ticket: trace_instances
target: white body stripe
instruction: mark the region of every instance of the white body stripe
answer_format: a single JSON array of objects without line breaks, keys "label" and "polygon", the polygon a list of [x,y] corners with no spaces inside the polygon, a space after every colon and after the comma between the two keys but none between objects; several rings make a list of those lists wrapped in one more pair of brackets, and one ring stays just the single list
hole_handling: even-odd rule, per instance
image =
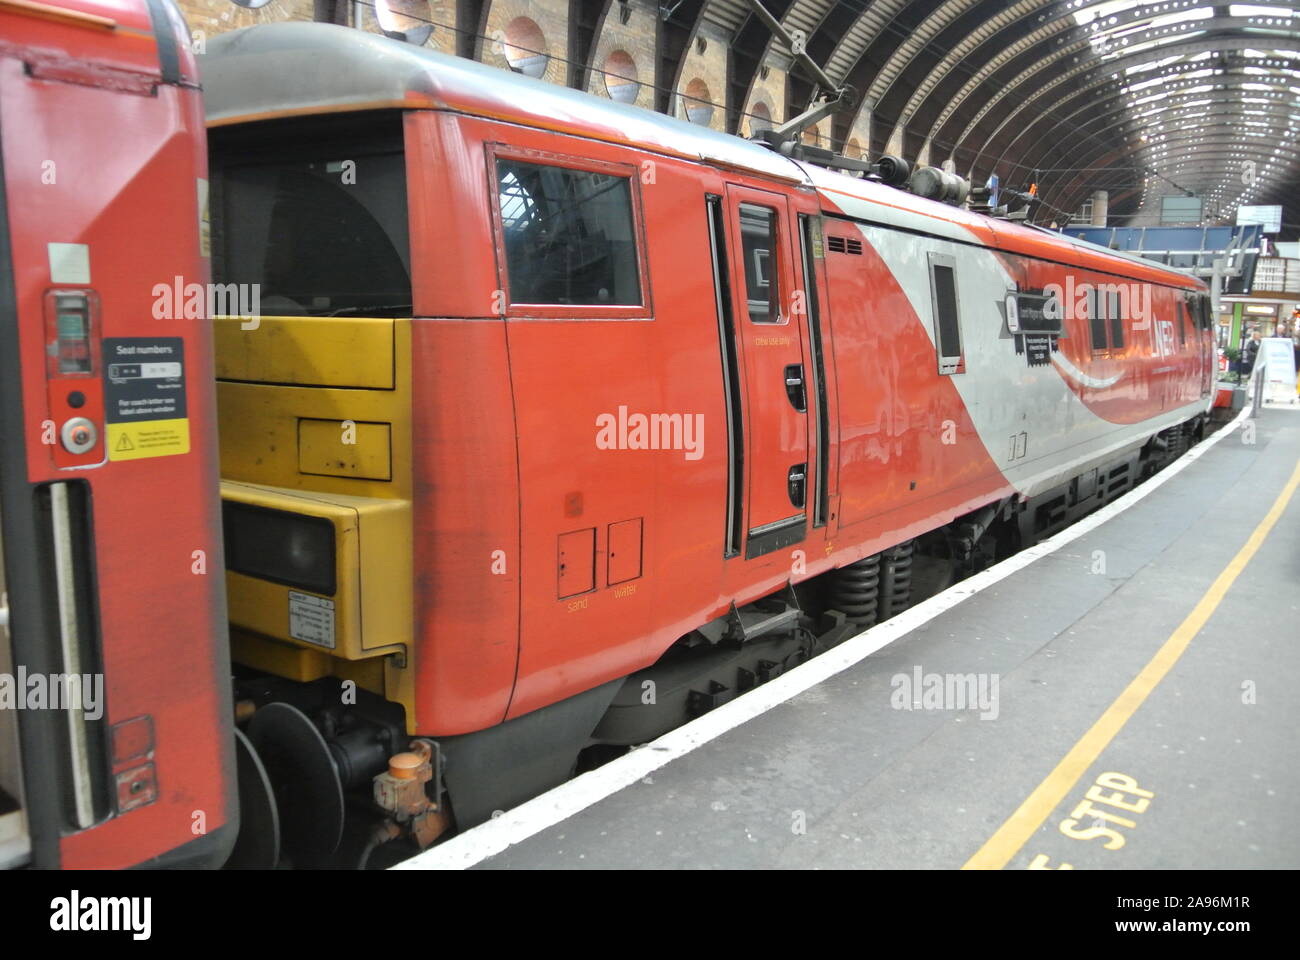
[{"label": "white body stripe", "polygon": [[[992,250],[856,223],[865,241],[878,253],[909,300],[933,344],[936,339],[928,258],[930,252],[951,255],[956,263],[956,282],[965,370],[951,378],[983,444],[1010,484],[1024,496],[1033,496],[1141,445],[1153,434],[1208,409],[1208,399],[1163,411],[1156,417],[1134,424],[1117,424],[1095,414],[1063,378],[1069,374],[1088,388],[1109,387],[1119,380],[1088,377],[1063,356],[1053,353],[1054,363],[1030,366],[1023,355],[1016,354],[1000,306],[1017,285]],[[1016,450],[1014,437],[1027,433],[1022,452]]]}]

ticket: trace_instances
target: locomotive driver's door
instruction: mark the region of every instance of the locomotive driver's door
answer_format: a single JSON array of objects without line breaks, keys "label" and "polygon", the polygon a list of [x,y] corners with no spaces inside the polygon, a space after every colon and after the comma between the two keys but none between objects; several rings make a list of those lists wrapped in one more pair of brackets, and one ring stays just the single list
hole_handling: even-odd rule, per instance
[{"label": "locomotive driver's door", "polygon": [[735,294],[733,305],[735,330],[743,365],[746,477],[745,557],[757,557],[805,539],[811,486],[808,413],[813,397],[811,372],[804,348],[807,308],[797,250],[796,220],[783,195],[728,184],[726,208],[728,243]]}]

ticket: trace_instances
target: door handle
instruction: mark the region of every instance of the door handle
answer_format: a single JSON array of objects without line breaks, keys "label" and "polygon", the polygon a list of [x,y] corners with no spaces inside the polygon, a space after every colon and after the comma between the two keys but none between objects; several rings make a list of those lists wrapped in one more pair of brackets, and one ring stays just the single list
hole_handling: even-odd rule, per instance
[{"label": "door handle", "polygon": [[801,509],[805,507],[806,499],[806,463],[799,463],[790,468],[787,475],[788,495],[793,506]]},{"label": "door handle", "polygon": [[806,394],[803,368],[802,364],[791,364],[784,367],[784,378],[786,393],[793,407],[800,413],[806,413]]}]

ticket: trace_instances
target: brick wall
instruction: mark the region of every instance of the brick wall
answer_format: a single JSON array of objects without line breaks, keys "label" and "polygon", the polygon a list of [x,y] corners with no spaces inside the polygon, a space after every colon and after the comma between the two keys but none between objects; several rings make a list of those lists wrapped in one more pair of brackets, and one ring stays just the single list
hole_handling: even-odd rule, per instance
[{"label": "brick wall", "polygon": [[[604,70],[611,55],[620,52],[631,58],[639,85],[634,104],[653,109],[658,5],[652,0],[630,0],[612,4],[595,43],[588,92],[601,97],[609,96]],[[509,68],[507,30],[521,17],[532,21],[541,32],[543,52],[550,55],[541,78],[560,85],[569,82],[567,38],[568,0],[489,0],[483,38],[475,41],[476,58],[502,68]],[[687,120],[687,107],[708,107],[682,96],[707,90],[707,98],[717,104],[708,119],[708,127],[725,130],[726,73],[728,62],[728,36],[713,25],[704,22],[686,56],[673,105],[673,115]],[[202,38],[254,24],[287,20],[313,20],[315,8],[313,0],[274,0],[256,11],[241,7],[228,0],[177,0],[192,30]],[[478,32],[479,24],[456,24],[456,0],[388,0],[401,28],[427,20],[435,26],[426,46],[448,53],[457,52],[456,26]],[[774,123],[785,121],[788,58],[769,53],[765,76],[757,76],[747,103],[738,106],[749,115],[760,102],[767,107]],[[864,110],[856,118],[850,135],[865,149],[869,144],[870,116]],[[363,29],[376,33],[381,32],[372,0],[362,6]],[[824,119],[816,131],[818,145],[828,146],[831,123]],[[752,132],[753,117],[741,116],[739,132],[746,137]],[[625,8],[629,19],[623,24],[620,12]]]},{"label": "brick wall", "polygon": [[[493,0],[488,14],[485,35],[492,39],[479,42],[479,59],[486,63],[509,69],[507,50],[509,36],[507,31],[518,18],[525,18],[534,22],[542,34],[542,50],[550,57],[541,80],[563,85],[568,81],[568,67],[563,58],[567,57],[567,0]],[[537,49],[530,40],[526,49]]]},{"label": "brick wall", "polygon": [[676,91],[674,115],[682,119],[688,119],[688,110],[707,109],[709,105],[694,98],[705,97],[715,103],[706,125],[717,130],[725,130],[726,71],[728,50],[725,36],[706,23],[701,26],[684,60],[680,83]]},{"label": "brick wall", "polygon": [[870,149],[870,127],[871,119],[869,111],[864,108],[859,110],[851,127],[849,137],[851,148],[855,140],[860,153],[854,153],[851,149],[845,152],[860,159]]},{"label": "brick wall", "polygon": [[[206,38],[256,24],[284,21],[312,21],[315,16],[315,0],[273,0],[261,8],[253,10],[237,5],[229,0],[175,0],[184,15],[192,33]],[[433,32],[425,46],[449,53],[455,53],[456,0],[391,0],[390,8],[397,16],[398,29],[428,22],[434,25]],[[375,0],[368,0],[360,6],[363,27],[369,32],[382,33],[375,11]]]},{"label": "brick wall", "polygon": [[[422,46],[452,55],[457,53],[456,16],[456,0],[389,0],[388,9],[392,16],[390,29],[403,32],[415,28],[432,25],[433,31]],[[382,34],[384,29],[377,17],[375,0],[368,0],[361,8],[363,28],[368,32]]]},{"label": "brick wall", "polygon": [[226,0],[176,0],[196,41],[201,42],[216,35],[255,24],[291,20],[313,20],[314,0],[273,0],[263,8],[256,10],[247,9]]},{"label": "brick wall", "polygon": [[632,0],[627,4],[628,24],[621,23],[619,3],[612,3],[595,47],[588,93],[608,98],[605,75],[600,71],[604,70],[611,54],[621,50],[630,56],[635,68],[640,86],[634,104],[650,109],[654,108],[654,90],[656,47],[655,43],[657,6],[640,0]]},{"label": "brick wall", "polygon": [[[747,113],[752,114],[756,104],[762,103],[768,110],[773,123],[778,124],[786,119],[784,115],[785,91],[787,80],[787,71],[771,63],[769,57],[769,62],[765,64],[767,76],[763,77],[763,69],[756,75],[749,100],[744,108]],[[741,117],[740,129],[741,134],[747,136],[752,133],[753,116]]]}]

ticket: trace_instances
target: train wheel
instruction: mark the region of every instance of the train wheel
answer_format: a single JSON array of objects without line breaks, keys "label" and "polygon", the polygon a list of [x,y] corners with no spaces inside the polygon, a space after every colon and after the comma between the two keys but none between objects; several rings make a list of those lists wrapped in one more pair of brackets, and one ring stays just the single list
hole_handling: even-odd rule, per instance
[{"label": "train wheel", "polygon": [[316,727],[302,711],[284,702],[272,702],[257,710],[248,725],[249,740],[264,764],[274,793],[282,836],[283,849],[296,866],[321,866],[338,849],[343,833],[345,816],[342,783],[327,744]]},{"label": "train wheel", "polygon": [[225,865],[226,869],[274,869],[278,865],[281,840],[279,818],[272,786],[265,768],[248,738],[236,727],[235,732],[239,800],[240,828],[236,843]]}]

